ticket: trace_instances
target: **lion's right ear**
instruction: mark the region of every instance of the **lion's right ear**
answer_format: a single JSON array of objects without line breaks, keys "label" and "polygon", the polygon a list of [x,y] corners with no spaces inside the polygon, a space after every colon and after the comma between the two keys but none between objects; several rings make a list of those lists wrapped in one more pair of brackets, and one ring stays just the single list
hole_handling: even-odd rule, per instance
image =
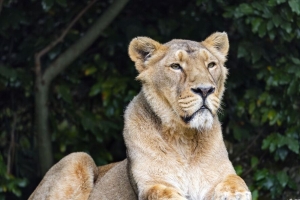
[{"label": "lion's right ear", "polygon": [[140,74],[145,68],[144,63],[154,52],[160,48],[161,44],[155,41],[150,38],[146,37],[137,37],[132,40],[129,45],[129,49],[128,52],[131,59],[131,60],[135,62],[136,68]]},{"label": "lion's right ear", "polygon": [[217,32],[215,33],[214,33],[207,38],[201,43],[205,46],[209,48],[210,47],[214,48],[215,49],[221,53],[222,55],[226,57],[228,53],[229,48],[229,44],[228,37],[226,32]]}]

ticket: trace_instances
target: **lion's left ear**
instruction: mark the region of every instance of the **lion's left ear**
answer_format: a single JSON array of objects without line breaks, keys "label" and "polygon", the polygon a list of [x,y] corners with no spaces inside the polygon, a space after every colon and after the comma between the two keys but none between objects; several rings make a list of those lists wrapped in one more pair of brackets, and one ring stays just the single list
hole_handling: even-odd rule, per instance
[{"label": "lion's left ear", "polygon": [[205,39],[202,43],[205,46],[209,48],[209,47],[213,47],[214,48],[220,52],[225,56],[227,56],[229,48],[229,44],[228,37],[226,32],[218,32],[214,33]]}]

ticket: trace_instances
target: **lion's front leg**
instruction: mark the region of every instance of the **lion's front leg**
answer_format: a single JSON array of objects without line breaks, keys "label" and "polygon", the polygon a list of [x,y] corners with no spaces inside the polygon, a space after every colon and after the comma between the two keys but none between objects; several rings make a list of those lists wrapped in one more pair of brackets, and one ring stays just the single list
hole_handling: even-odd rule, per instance
[{"label": "lion's front leg", "polygon": [[182,196],[179,191],[178,192],[175,188],[166,186],[162,184],[155,184],[155,185],[147,187],[148,188],[144,190],[143,194],[141,194],[139,199],[146,200],[188,200]]},{"label": "lion's front leg", "polygon": [[251,194],[248,188],[243,179],[238,176],[234,174],[230,174],[232,175],[228,175],[223,181],[218,184],[214,191],[214,193],[213,200],[221,200],[225,199],[232,200],[251,200]]}]

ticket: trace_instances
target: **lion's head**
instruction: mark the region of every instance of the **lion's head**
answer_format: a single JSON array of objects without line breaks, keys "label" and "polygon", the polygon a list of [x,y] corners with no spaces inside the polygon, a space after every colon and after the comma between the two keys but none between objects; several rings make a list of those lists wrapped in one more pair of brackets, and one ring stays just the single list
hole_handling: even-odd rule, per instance
[{"label": "lion's head", "polygon": [[129,53],[130,57],[135,63],[136,68],[139,73],[137,79],[141,81],[143,86],[143,91],[147,100],[156,114],[160,117],[163,123],[174,123],[193,128],[202,129],[211,129],[214,118],[220,108],[221,101],[224,90],[224,84],[227,74],[227,70],[224,66],[229,47],[228,37],[225,32],[221,33],[217,32],[210,36],[202,42],[198,42],[186,40],[173,40],[165,44],[161,44],[147,37],[138,37],[132,40],[129,46]]}]

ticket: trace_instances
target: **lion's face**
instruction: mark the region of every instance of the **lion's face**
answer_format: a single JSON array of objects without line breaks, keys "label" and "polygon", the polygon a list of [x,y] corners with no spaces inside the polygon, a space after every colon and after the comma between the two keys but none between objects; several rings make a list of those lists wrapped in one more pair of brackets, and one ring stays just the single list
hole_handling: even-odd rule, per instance
[{"label": "lion's face", "polygon": [[130,56],[136,63],[136,67],[140,73],[138,78],[143,84],[143,90],[150,104],[156,113],[163,118],[172,118],[165,120],[166,122],[172,120],[189,127],[200,129],[211,129],[214,117],[220,108],[221,99],[223,94],[227,70],[224,65],[229,46],[226,33],[216,33],[208,37],[203,43],[185,40],[174,40],[162,45],[148,38],[140,37],[133,40],[130,45],[129,50]]}]

